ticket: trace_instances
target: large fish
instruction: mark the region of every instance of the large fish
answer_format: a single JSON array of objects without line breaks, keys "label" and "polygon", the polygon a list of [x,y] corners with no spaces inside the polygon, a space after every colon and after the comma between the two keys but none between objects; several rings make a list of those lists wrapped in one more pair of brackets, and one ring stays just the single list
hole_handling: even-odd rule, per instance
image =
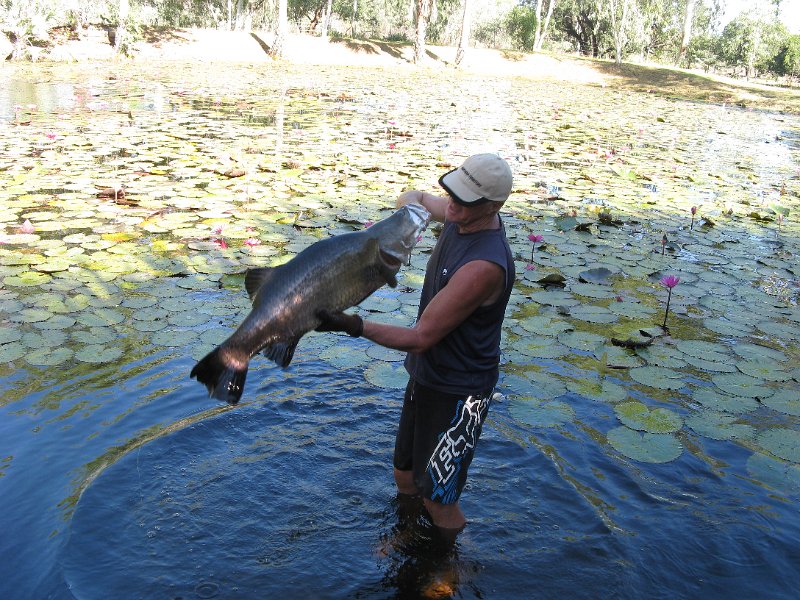
[{"label": "large fish", "polygon": [[286,263],[280,266],[251,269],[246,272],[245,286],[253,305],[251,312],[229,338],[195,365],[189,375],[207,386],[211,396],[235,405],[241,397],[250,359],[260,351],[283,368],[290,364],[299,339],[321,323],[317,315],[322,311],[337,312],[358,304],[386,283],[393,287],[397,285],[396,275],[403,263],[407,263],[418,238],[429,222],[430,214],[420,205],[408,204],[387,218],[361,231],[331,237],[312,244]]}]

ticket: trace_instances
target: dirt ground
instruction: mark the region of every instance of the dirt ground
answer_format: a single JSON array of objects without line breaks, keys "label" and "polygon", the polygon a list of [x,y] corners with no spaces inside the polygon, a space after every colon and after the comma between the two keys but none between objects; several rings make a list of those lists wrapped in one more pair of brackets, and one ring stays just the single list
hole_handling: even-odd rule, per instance
[{"label": "dirt ground", "polygon": [[[454,61],[456,51],[454,47],[428,46],[424,65],[413,64],[413,47],[408,44],[346,39],[323,39],[315,36],[294,34],[287,38],[283,61],[289,64],[375,66],[415,69],[459,69],[470,72],[523,77],[533,79],[556,80],[660,94],[684,99],[733,104],[745,107],[800,114],[800,90],[763,85],[690,71],[628,64],[618,66],[612,62],[588,59],[569,55],[535,54],[476,48],[469,49],[462,64],[456,67]],[[269,52],[274,35],[264,32],[235,32],[205,29],[146,30],[142,39],[136,42],[130,61],[179,61],[261,63],[274,61]],[[42,58],[59,61],[124,60],[117,57],[104,29],[91,27],[79,40],[62,36]]]}]

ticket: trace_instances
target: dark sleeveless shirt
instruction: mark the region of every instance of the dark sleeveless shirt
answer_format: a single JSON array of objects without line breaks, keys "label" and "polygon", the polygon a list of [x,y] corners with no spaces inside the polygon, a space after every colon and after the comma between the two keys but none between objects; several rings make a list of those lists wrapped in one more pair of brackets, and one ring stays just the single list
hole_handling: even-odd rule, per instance
[{"label": "dark sleeveless shirt", "polygon": [[446,286],[450,278],[462,265],[475,260],[484,260],[498,264],[505,272],[505,289],[493,304],[479,307],[462,323],[425,353],[408,353],[405,362],[406,369],[411,377],[423,385],[442,392],[468,395],[492,390],[499,376],[500,343],[502,323],[515,278],[514,262],[501,220],[499,229],[481,231],[465,234],[459,233],[457,225],[451,222],[446,223],[428,263],[421,296],[418,318],[435,295]]}]

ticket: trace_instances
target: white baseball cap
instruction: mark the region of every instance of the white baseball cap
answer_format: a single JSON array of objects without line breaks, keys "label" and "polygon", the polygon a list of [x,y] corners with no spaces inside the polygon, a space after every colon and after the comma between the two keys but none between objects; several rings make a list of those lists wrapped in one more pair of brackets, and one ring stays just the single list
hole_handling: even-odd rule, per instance
[{"label": "white baseball cap", "polygon": [[469,156],[459,168],[448,172],[439,179],[439,183],[450,195],[456,203],[466,206],[473,206],[489,202],[505,202],[511,193],[513,180],[511,169],[506,161],[496,154],[486,153]]}]

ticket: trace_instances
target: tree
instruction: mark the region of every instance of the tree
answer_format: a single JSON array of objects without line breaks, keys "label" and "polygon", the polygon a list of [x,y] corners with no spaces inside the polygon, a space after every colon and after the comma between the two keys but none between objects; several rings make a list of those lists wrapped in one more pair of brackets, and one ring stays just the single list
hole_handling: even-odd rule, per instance
[{"label": "tree", "polygon": [[685,13],[684,11],[683,33],[677,59],[679,65],[685,62],[686,54],[688,48],[691,41],[692,33],[692,27],[694,19],[694,13],[696,0],[686,0]]},{"label": "tree", "polygon": [[288,0],[278,0],[278,7],[277,24],[275,40],[272,49],[271,53],[273,57],[282,57],[285,52],[285,47],[288,35]]},{"label": "tree", "polygon": [[613,40],[615,53],[615,62],[620,65],[622,61],[622,54],[628,41],[628,37],[629,21],[631,17],[633,0],[608,0],[607,10],[610,18],[611,28],[611,32]]},{"label": "tree", "polygon": [[463,0],[464,7],[463,11],[461,31],[459,41],[459,45],[456,53],[455,62],[456,66],[460,65],[465,55],[466,50],[469,46],[470,26],[470,18],[471,0]]},{"label": "tree", "polygon": [[800,77],[800,35],[792,35],[787,38],[785,43],[775,58],[775,71],[780,75],[788,76],[791,82],[796,78]]},{"label": "tree", "polygon": [[431,15],[433,4],[433,0],[415,0],[416,4],[416,30],[414,48],[414,63],[420,64],[424,61],[427,28]]},{"label": "tree", "polygon": [[534,39],[534,44],[533,49],[537,51],[542,49],[543,43],[547,36],[549,24],[556,4],[556,0],[549,0],[548,7],[544,20],[540,27],[541,4],[544,0],[537,0],[536,25],[536,29]]}]

